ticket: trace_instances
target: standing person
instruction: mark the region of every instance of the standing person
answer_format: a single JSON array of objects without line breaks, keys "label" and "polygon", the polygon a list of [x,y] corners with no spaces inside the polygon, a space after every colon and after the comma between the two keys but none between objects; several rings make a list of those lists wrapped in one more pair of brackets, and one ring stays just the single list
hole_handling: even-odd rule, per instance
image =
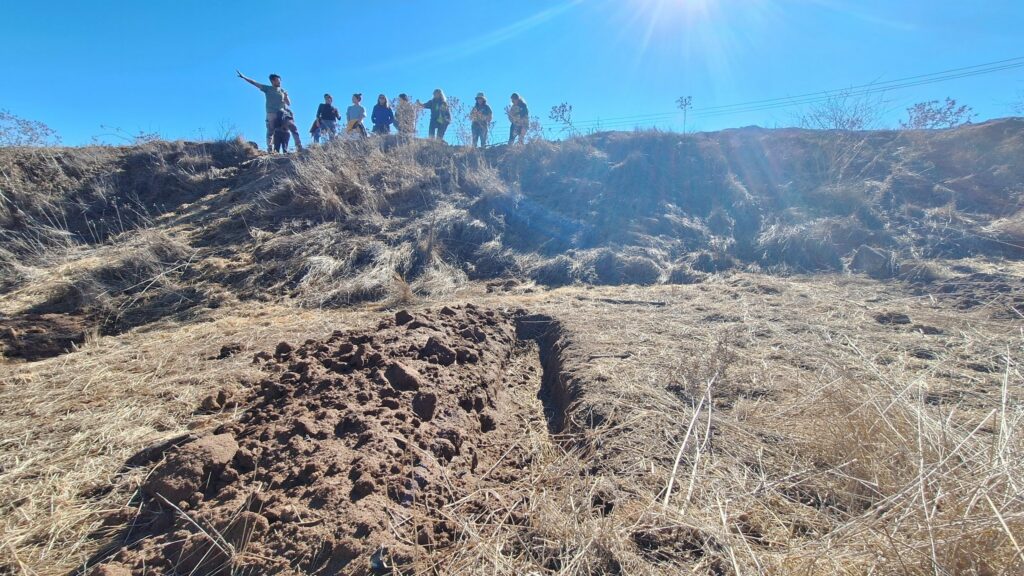
[{"label": "standing person", "polygon": [[301,151],[302,149],[300,138],[291,109],[285,108],[276,113],[275,119],[272,123],[272,145],[275,152],[287,153],[289,137],[289,132],[295,142],[296,151]]},{"label": "standing person", "polygon": [[395,116],[388,102],[387,98],[384,94],[380,94],[376,104],[373,109],[371,118],[373,125],[372,132],[376,134],[385,135],[389,134],[391,126],[395,121]]},{"label": "standing person", "polygon": [[321,132],[320,123],[318,119],[314,119],[314,120],[309,131],[312,137],[314,143],[319,143]]},{"label": "standing person", "polygon": [[508,117],[511,123],[510,130],[510,134],[508,144],[512,146],[518,136],[519,144],[524,144],[526,134],[529,126],[529,111],[526,101],[517,93],[511,94],[511,104],[508,110]]},{"label": "standing person", "polygon": [[352,105],[348,107],[346,116],[347,120],[346,132],[351,133],[356,132],[364,138],[367,134],[363,122],[366,117],[366,111],[361,105],[362,95],[360,92],[352,95]]},{"label": "standing person", "polygon": [[481,92],[476,95],[475,104],[470,114],[472,134],[473,147],[478,147],[479,140],[479,147],[486,147],[487,145],[489,127],[493,119],[493,115],[492,110],[487,103],[485,93]]},{"label": "standing person", "polygon": [[401,93],[398,98],[395,110],[395,123],[400,135],[405,136],[411,136],[415,133],[417,112],[416,104],[410,101],[407,94]]},{"label": "standing person", "polygon": [[275,153],[287,153],[290,136],[287,123],[287,119],[282,111],[274,122],[273,143],[273,148]]},{"label": "standing person", "polygon": [[[329,141],[334,139],[337,133],[337,123],[340,119],[340,113],[337,108],[333,106],[333,97],[328,93],[324,93],[324,103],[320,104],[317,109],[316,118],[319,133],[324,137],[325,141]],[[319,142],[319,137],[314,141]]]},{"label": "standing person", "polygon": [[[274,123],[280,110],[290,107],[291,103],[288,95],[281,85],[281,77],[276,74],[269,74],[270,85],[261,84],[243,75],[240,71],[236,70],[238,76],[264,93],[266,100],[265,106],[266,142],[268,152],[273,152],[273,143]],[[301,150],[301,145],[296,138],[296,147]]]},{"label": "standing person", "polygon": [[424,104],[416,102],[430,111],[430,118],[428,132],[428,137],[432,139],[435,138],[443,141],[446,130],[451,121],[451,116],[446,97],[441,89],[435,89],[433,93],[433,98]]}]

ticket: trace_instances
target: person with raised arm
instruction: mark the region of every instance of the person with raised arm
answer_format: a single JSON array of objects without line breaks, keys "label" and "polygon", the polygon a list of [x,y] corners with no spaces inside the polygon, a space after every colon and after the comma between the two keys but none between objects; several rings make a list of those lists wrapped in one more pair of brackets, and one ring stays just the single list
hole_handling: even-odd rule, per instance
[{"label": "person with raised arm", "polygon": [[444,140],[445,133],[451,121],[451,115],[446,97],[441,89],[434,89],[432,99],[425,103],[418,102],[416,103],[430,111],[430,116],[428,132],[428,138],[433,139]]},{"label": "person with raised arm", "polygon": [[[273,144],[274,126],[280,111],[289,108],[291,104],[287,91],[282,88],[280,75],[274,74],[269,75],[270,85],[261,84],[247,77],[236,69],[237,76],[263,92],[266,100],[265,105],[266,142],[268,152],[273,152]],[[293,134],[296,139],[296,148],[301,150],[301,145],[296,130]]]}]

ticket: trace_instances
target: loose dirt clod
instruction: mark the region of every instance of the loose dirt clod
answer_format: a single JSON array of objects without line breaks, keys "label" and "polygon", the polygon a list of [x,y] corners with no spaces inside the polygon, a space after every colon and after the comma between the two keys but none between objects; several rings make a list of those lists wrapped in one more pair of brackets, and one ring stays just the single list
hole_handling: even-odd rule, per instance
[{"label": "loose dirt clod", "polygon": [[517,431],[516,415],[504,401],[507,371],[516,346],[514,314],[468,307],[448,307],[436,314],[417,314],[421,328],[411,329],[410,315],[382,322],[377,331],[358,334],[337,333],[326,341],[309,341],[298,347],[282,342],[265,368],[270,373],[238,423],[222,426],[217,432],[171,450],[143,485],[145,537],[121,548],[102,568],[108,571],[120,568],[199,574],[347,573],[366,574],[375,566],[408,566],[423,552],[446,546],[458,538],[457,529],[440,514],[445,506],[466,496],[485,473],[498,477],[518,467],[514,459],[502,459]]}]

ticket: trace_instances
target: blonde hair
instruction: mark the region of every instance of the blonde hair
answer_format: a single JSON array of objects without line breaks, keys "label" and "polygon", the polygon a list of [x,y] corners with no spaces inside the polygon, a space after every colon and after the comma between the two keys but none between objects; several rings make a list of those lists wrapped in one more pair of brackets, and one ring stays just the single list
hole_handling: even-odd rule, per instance
[{"label": "blonde hair", "polygon": [[439,95],[441,100],[444,102],[447,102],[446,96],[443,91],[439,88],[438,88],[434,90],[434,95],[437,96]]}]

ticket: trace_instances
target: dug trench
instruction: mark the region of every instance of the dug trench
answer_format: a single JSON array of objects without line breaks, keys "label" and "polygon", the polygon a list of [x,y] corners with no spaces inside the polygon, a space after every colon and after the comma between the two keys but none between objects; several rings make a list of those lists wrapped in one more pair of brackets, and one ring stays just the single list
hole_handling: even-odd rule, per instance
[{"label": "dug trench", "polygon": [[156,572],[201,575],[229,574],[375,574],[417,572],[460,543],[474,522],[505,523],[514,529],[532,521],[513,506],[496,515],[494,499],[507,485],[528,481],[537,456],[566,438],[566,411],[572,400],[559,356],[563,333],[557,321],[520,310],[495,310],[468,304],[412,313],[403,310],[381,321],[375,330],[333,334],[325,340],[307,340],[303,345],[279,344],[273,353],[262,352],[253,357],[267,375],[240,398],[213,395],[203,403],[206,410],[238,406],[241,416],[206,433],[155,445],[129,460],[128,466],[154,466],[139,490],[138,514],[125,530],[77,574],[139,574]]}]

